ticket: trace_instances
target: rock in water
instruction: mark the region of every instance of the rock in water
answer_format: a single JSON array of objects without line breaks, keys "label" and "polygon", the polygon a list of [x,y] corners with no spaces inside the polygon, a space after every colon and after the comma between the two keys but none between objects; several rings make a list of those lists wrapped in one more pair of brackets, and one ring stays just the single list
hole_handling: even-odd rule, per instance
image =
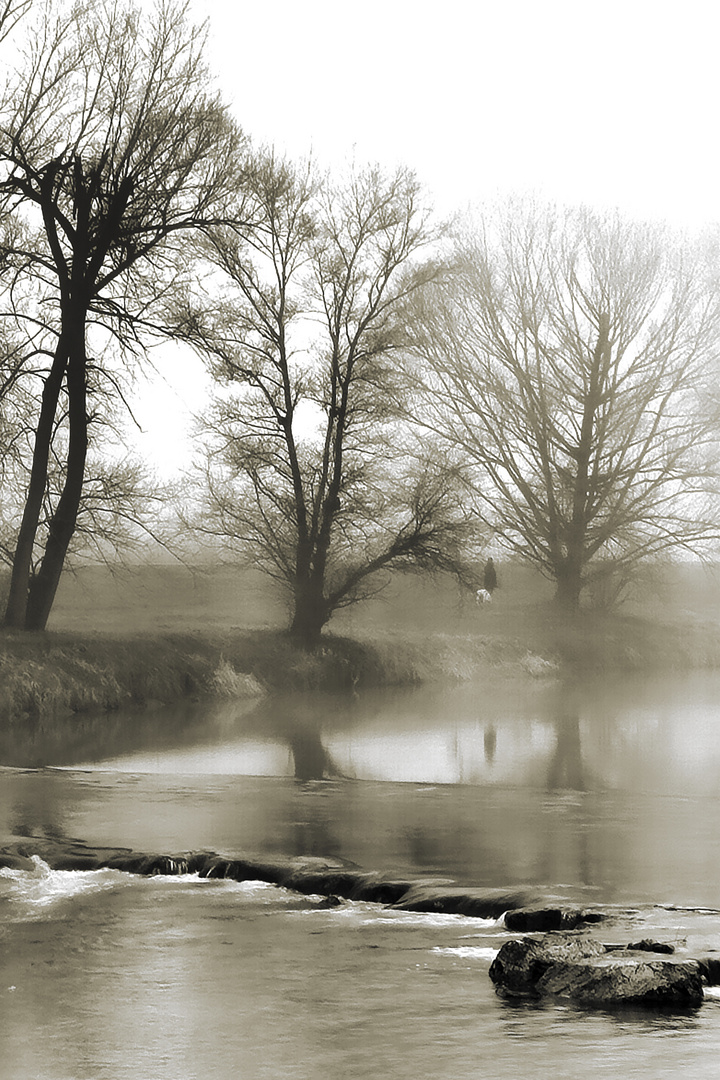
[{"label": "rock in water", "polygon": [[703,997],[701,969],[697,962],[654,957],[646,953],[625,951],[620,954],[608,954],[603,945],[586,937],[557,934],[539,940],[527,938],[507,942],[501,949],[490,968],[490,976],[500,994],[516,997],[561,996],[585,1004],[603,1005],[620,1004],[659,1006],[685,1006],[701,1004]]},{"label": "rock in water", "polygon": [[523,890],[509,890],[486,888],[474,888],[468,889],[449,884],[439,885],[429,883],[424,885],[419,884],[411,888],[393,905],[395,909],[431,913],[460,914],[470,917],[489,918],[496,919],[510,909],[527,907],[538,899]]},{"label": "rock in water", "polygon": [[581,909],[563,908],[529,907],[506,911],[504,922],[508,930],[522,932],[544,932],[554,930],[573,930],[585,925],[602,921],[605,917],[602,913]]},{"label": "rock in water", "polygon": [[630,950],[665,954],[669,955],[674,953],[675,949],[672,944],[660,942],[650,939],[645,938],[640,941],[628,944],[625,949]]},{"label": "rock in water", "polygon": [[541,939],[527,938],[512,940],[504,944],[490,967],[489,975],[499,991],[509,996],[541,996],[537,986],[541,978],[557,963],[569,964],[575,961],[585,961],[606,956],[603,945],[590,939],[565,935],[552,935]]}]

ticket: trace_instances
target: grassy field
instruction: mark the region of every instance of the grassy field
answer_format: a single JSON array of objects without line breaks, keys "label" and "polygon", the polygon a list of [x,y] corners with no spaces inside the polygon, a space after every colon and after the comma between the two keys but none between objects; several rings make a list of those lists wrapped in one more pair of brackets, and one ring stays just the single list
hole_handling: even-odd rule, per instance
[{"label": "grassy field", "polygon": [[398,577],[381,597],[334,618],[320,649],[311,655],[296,650],[286,635],[287,613],[281,599],[261,576],[224,565],[195,571],[177,564],[111,571],[95,566],[63,579],[47,633],[39,635],[5,632],[0,635],[0,718],[13,719],[170,702],[189,695],[218,694],[239,697],[269,691],[301,689],[356,689],[363,686],[470,678],[488,671],[539,678],[572,671],[646,671],[720,666],[720,581],[699,567],[676,567],[638,602],[613,614],[586,610],[570,620],[553,606],[551,586],[526,568],[500,565],[500,587],[491,604],[480,607],[449,578]]},{"label": "grassy field", "polygon": [[[555,608],[552,585],[526,566],[500,564],[499,587],[491,605],[477,606],[474,596],[448,577],[398,576],[378,598],[338,613],[326,629],[331,635],[398,648],[401,642],[425,653],[425,643],[454,639],[459,655],[473,649],[501,663],[505,652],[514,659],[520,649],[550,660],[592,667],[636,667],[656,663],[676,667],[720,665],[720,576],[697,566],[676,566],[646,586],[643,597],[612,612],[586,610],[571,619]],[[49,626],[51,631],[94,632],[120,634],[153,633],[237,635],[241,631],[280,631],[287,626],[288,614],[282,598],[262,575],[223,565],[194,570],[176,564],[111,572],[99,566],[63,580]]]}]

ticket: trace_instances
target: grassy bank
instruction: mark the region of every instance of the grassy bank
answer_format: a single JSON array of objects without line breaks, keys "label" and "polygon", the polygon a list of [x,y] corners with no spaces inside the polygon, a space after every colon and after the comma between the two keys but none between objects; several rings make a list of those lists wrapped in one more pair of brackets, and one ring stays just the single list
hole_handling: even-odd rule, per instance
[{"label": "grassy bank", "polygon": [[63,579],[47,634],[0,633],[0,720],[114,710],[207,695],[235,697],[309,689],[352,691],[370,687],[497,676],[542,678],[577,673],[689,670],[720,667],[720,581],[685,567],[663,581],[659,595],[617,615],[586,611],[571,619],[561,615],[551,601],[550,586],[524,567],[500,566],[501,586],[491,605],[478,606],[449,579],[399,578],[380,598],[338,614],[320,648],[310,654],[297,650],[282,629],[288,615],[263,578],[225,565],[195,570],[176,566],[147,566],[115,573],[97,566]]},{"label": "grassy bank", "polygon": [[305,690],[354,691],[364,688],[470,678],[486,665],[523,660],[522,645],[516,644],[512,657],[502,656],[497,643],[466,636],[384,634],[374,640],[327,635],[319,648],[310,653],[298,649],[284,631],[264,629],[204,630],[191,633],[87,634],[78,631],[52,632],[40,635],[0,631],[0,718],[11,719],[132,708],[202,696],[238,698]]},{"label": "grassy bank", "polygon": [[265,629],[154,634],[84,634],[78,631],[54,632],[38,635],[13,632],[0,633],[0,718],[10,719],[144,707],[150,704],[169,703],[188,697],[253,697],[264,693],[318,689],[351,691],[359,686],[417,682],[421,675],[411,648],[401,645],[386,651],[350,639],[330,637],[311,655],[297,648],[283,631]]},{"label": "grassy bank", "polygon": [[23,718],[134,708],[201,696],[250,697],[264,693],[306,690],[360,691],[364,688],[497,676],[543,678],[572,673],[663,671],[720,667],[720,628],[712,621],[611,616],[585,613],[569,621],[548,605],[534,605],[515,615],[484,616],[485,624],[471,633],[434,633],[421,629],[358,629],[353,637],[328,635],[313,653],[302,652],[282,630],[208,627],[195,632],[87,633],[66,630],[37,635],[12,632],[0,634],[0,718],[10,722]]}]

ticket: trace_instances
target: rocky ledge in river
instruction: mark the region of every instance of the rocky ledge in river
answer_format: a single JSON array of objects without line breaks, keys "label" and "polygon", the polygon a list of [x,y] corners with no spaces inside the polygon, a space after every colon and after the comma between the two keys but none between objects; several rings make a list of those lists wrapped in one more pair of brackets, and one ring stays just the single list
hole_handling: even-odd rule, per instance
[{"label": "rocky ledge in river", "polygon": [[516,928],[524,931],[569,929],[596,922],[605,917],[600,913],[576,908],[549,906],[543,897],[524,888],[495,889],[458,886],[453,880],[412,876],[394,877],[315,857],[265,860],[246,856],[233,858],[210,852],[196,852],[170,855],[142,853],[125,849],[94,848],[77,841],[57,841],[44,838],[31,838],[0,848],[0,867],[29,870],[36,868],[31,856],[40,857],[52,870],[90,870],[108,868],[147,876],[195,873],[204,878],[224,878],[238,881],[259,880],[305,894],[383,904],[400,910],[496,919],[505,914],[505,924],[512,914],[518,919]]},{"label": "rocky ledge in river", "polygon": [[669,946],[645,940],[628,947],[607,946],[586,936],[554,933],[540,938],[523,938],[505,942],[491,966],[489,974],[500,995],[517,998],[567,997],[583,1005],[638,1005],[682,1007],[699,1005],[703,999],[703,982],[709,975],[702,961],[671,956]]},{"label": "rocky ledge in river", "polygon": [[645,939],[630,945],[606,945],[589,936],[586,930],[612,921],[618,913],[558,905],[545,896],[520,888],[500,889],[463,887],[440,877],[396,876],[365,871],[341,861],[312,857],[261,859],[250,856],[230,857],[211,852],[188,852],[180,854],[148,854],[127,849],[90,847],[79,841],[35,837],[0,847],[0,868],[39,873],[44,862],[51,870],[90,871],[108,868],[145,876],[195,874],[203,878],[219,878],[240,881],[260,880],[316,899],[308,900],[312,906],[328,907],[349,900],[381,904],[393,910],[460,915],[495,920],[509,931],[538,936],[515,938],[502,946],[489,971],[499,993],[514,998],[568,998],[584,1005],[636,1004],[682,1008],[699,1004],[703,997],[703,984],[720,985],[720,959],[674,958],[672,946]]}]

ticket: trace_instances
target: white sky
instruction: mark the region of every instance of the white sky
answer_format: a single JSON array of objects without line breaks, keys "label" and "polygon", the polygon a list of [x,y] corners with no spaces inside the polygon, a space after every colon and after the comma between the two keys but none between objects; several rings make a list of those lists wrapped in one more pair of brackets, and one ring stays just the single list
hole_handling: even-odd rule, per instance
[{"label": "white sky", "polygon": [[[619,208],[629,216],[661,219],[692,229],[720,221],[720,5],[708,0],[663,1],[633,0],[499,0],[446,0],[441,4],[403,0],[367,0],[357,4],[326,0],[253,0],[192,0],[199,18],[210,18],[210,65],[245,132],[257,143],[270,144],[293,157],[312,152],[320,165],[339,165],[348,160],[414,167],[441,215],[511,193],[531,191],[557,202]],[[167,370],[168,385],[143,388],[135,407],[147,434],[137,441],[163,477],[189,461],[188,417],[200,398],[201,362],[173,354]]]}]

